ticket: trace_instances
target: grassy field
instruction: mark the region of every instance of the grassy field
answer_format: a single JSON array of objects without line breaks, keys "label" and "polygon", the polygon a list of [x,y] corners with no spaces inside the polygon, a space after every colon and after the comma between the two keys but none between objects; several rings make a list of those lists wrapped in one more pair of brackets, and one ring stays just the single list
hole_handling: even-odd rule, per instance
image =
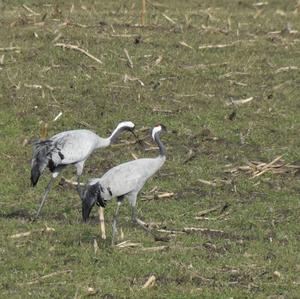
[{"label": "grassy field", "polygon": [[[273,0],[268,2],[211,0],[160,0],[146,3],[145,26],[140,26],[141,1],[49,1],[2,1],[0,24],[0,170],[0,298],[113,298],[300,298],[299,168],[300,138],[300,78],[300,8],[296,1]],[[136,247],[110,248],[111,223],[116,203],[111,201],[105,210],[108,239],[101,241],[96,208],[94,208],[90,222],[83,225],[81,215],[81,202],[74,188],[60,178],[76,179],[73,167],[65,170],[54,186],[39,221],[31,221],[50,175],[46,170],[36,189],[30,187],[30,163],[33,141],[39,138],[41,122],[48,122],[48,137],[58,132],[78,128],[92,129],[101,136],[108,136],[121,119],[135,122],[139,137],[148,142],[148,152],[142,149],[129,134],[124,134],[115,146],[95,152],[87,162],[82,180],[100,176],[114,165],[139,157],[151,157],[158,154],[150,139],[149,128],[158,123],[166,124],[169,132],[161,137],[167,148],[167,160],[164,166],[142,191],[138,201],[138,215],[144,221],[158,224],[156,229],[177,230],[182,233],[160,233],[167,241],[155,241],[152,236],[131,225],[129,204],[125,203],[121,210],[120,221],[125,241],[135,242]],[[57,44],[75,45],[96,57],[98,61],[78,51],[61,47]],[[151,274],[155,276],[155,285],[142,289]],[[273,166],[264,164],[255,168],[253,161],[268,163],[280,156]],[[166,198],[158,198],[165,191],[174,195]],[[203,228],[189,233],[185,228]],[[133,64],[128,61],[124,49],[128,52]],[[61,111],[61,118],[53,121]]]}]

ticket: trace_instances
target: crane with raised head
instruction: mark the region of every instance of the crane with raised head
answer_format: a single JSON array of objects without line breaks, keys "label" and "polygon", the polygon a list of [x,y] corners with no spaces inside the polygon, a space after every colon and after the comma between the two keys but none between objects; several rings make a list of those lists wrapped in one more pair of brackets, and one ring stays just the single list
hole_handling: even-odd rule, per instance
[{"label": "crane with raised head", "polygon": [[103,138],[91,131],[83,129],[66,131],[59,133],[47,140],[40,140],[35,143],[31,165],[31,182],[32,186],[35,186],[46,167],[48,167],[52,174],[52,176],[45,190],[35,217],[37,220],[52,186],[54,180],[66,166],[72,164],[76,167],[77,181],[77,189],[79,192],[80,181],[80,177],[82,174],[85,162],[95,149],[107,147],[116,141],[116,140],[121,133],[125,131],[130,131],[135,135],[133,131],[135,126],[131,121],[123,121],[125,122],[120,122],[112,133],[108,138]]},{"label": "crane with raised head", "polygon": [[137,198],[138,194],[148,179],[154,175],[163,165],[166,159],[166,153],[165,148],[160,139],[160,133],[167,130],[164,125],[157,125],[152,130],[152,137],[159,147],[159,155],[154,158],[143,158],[127,162],[114,167],[107,172],[100,178],[96,178],[89,180],[88,184],[79,192],[82,200],[82,212],[83,220],[86,221],[89,217],[92,207],[96,204],[99,206],[104,208],[107,202],[113,198],[117,198],[117,206],[113,221],[112,244],[114,244],[115,234],[116,236],[119,209],[125,197],[128,199],[132,209],[132,219],[133,223],[140,224],[145,228],[142,223],[137,217],[136,208]]}]

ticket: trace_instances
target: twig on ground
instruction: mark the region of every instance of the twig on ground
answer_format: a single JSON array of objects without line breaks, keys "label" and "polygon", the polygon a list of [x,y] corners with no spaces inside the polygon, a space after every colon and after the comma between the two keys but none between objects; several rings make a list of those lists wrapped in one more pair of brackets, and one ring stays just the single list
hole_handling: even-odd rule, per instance
[{"label": "twig on ground", "polygon": [[62,112],[58,112],[60,113],[53,119],[53,122],[55,122],[61,117],[63,113]]},{"label": "twig on ground", "polygon": [[181,230],[176,230],[172,229],[174,230],[166,229],[157,229],[158,232],[173,234],[182,234],[185,232]]},{"label": "twig on ground", "polygon": [[234,46],[235,45],[241,41],[235,41],[237,42],[233,42],[229,44],[223,44],[207,45],[199,46],[198,49],[220,49]]},{"label": "twig on ground", "polygon": [[36,89],[43,89],[43,86],[39,84],[28,84],[24,83],[24,87]]},{"label": "twig on ground", "polygon": [[189,233],[192,232],[196,232],[213,233],[224,233],[224,231],[223,230],[219,230],[206,228],[188,227],[187,228],[183,228],[183,232]]},{"label": "twig on ground", "polygon": [[162,251],[168,248],[169,248],[169,246],[163,245],[164,246],[150,247],[144,247],[140,250],[150,252]]},{"label": "twig on ground", "polygon": [[62,33],[58,33],[58,35],[51,41],[54,43],[58,41],[62,36]]},{"label": "twig on ground", "polygon": [[250,97],[246,99],[237,100],[233,100],[226,102],[226,106],[234,105],[238,105],[236,106],[251,102],[254,98],[255,97]]},{"label": "twig on ground", "polygon": [[257,174],[256,172],[252,177],[253,178],[260,176],[264,173],[269,170],[269,168],[282,158],[282,156],[279,156],[277,157],[272,161],[270,163],[266,164],[263,166],[262,167],[258,172],[257,170]]},{"label": "twig on ground", "polygon": [[131,57],[130,57],[128,52],[126,48],[124,48],[124,52],[128,61],[128,66],[131,68],[133,68],[133,63]]},{"label": "twig on ground", "polygon": [[114,246],[120,248],[136,247],[141,246],[141,243],[134,243],[129,241],[131,240],[127,240],[117,244],[117,245]]},{"label": "twig on ground", "polygon": [[188,70],[203,70],[208,69],[214,67],[220,67],[228,65],[228,63],[226,62],[222,63],[219,63],[205,64],[186,65],[183,65],[182,68]]},{"label": "twig on ground", "polygon": [[188,154],[186,158],[183,162],[183,164],[185,164],[192,160],[197,156],[198,152],[197,150],[196,153],[193,149],[189,149],[189,150]]},{"label": "twig on ground", "polygon": [[269,163],[262,162],[258,161],[252,161],[247,163],[247,165],[246,165],[235,167],[231,169],[225,170],[225,172],[233,173],[237,173],[239,171],[245,171],[250,174],[252,174],[251,179],[258,177],[267,172],[274,173],[272,174],[294,173],[300,170],[300,165],[296,165],[290,164],[285,163],[281,156],[278,156],[273,160]]},{"label": "twig on ground", "polygon": [[[64,183],[66,183],[73,186],[77,186],[78,183],[75,181],[70,180],[63,177],[62,176],[61,181],[62,185]],[[84,183],[81,183],[78,185],[83,186],[84,186]]]},{"label": "twig on ground", "polygon": [[142,287],[142,289],[147,289],[145,288],[153,287],[155,283],[156,279],[157,278],[153,275],[151,275],[146,282]]},{"label": "twig on ground", "polygon": [[154,66],[156,66],[161,63],[161,62],[163,58],[162,54],[161,56],[160,54],[156,60],[155,59]]},{"label": "twig on ground", "polygon": [[218,185],[214,182],[201,179],[196,180],[200,182],[201,182],[201,183],[215,187]]},{"label": "twig on ground", "polygon": [[144,151],[156,151],[160,148],[156,147],[147,147],[149,148],[145,148]]},{"label": "twig on ground", "polygon": [[183,41],[179,41],[179,44],[184,47],[190,48],[191,49],[195,49],[193,47],[189,45],[185,42]]},{"label": "twig on ground", "polygon": [[0,48],[0,51],[19,51],[22,49],[19,47],[7,47],[3,48]]},{"label": "twig on ground", "polygon": [[232,180],[228,180],[220,179],[217,178],[212,181],[202,180],[204,179],[200,179],[196,180],[199,181],[201,183],[214,187],[220,187],[225,185],[229,185],[232,184]]},{"label": "twig on ground", "polygon": [[260,7],[268,5],[268,4],[267,0],[266,2],[261,2],[253,3],[252,5],[255,7]]},{"label": "twig on ground", "polygon": [[227,206],[227,204],[223,205],[218,205],[214,207],[201,211],[197,213],[197,216],[203,216],[208,214],[217,210],[224,209],[225,206]]},{"label": "twig on ground", "polygon": [[94,56],[85,50],[75,45],[69,44],[60,43],[56,43],[55,46],[56,47],[62,47],[64,50],[65,48],[81,52],[82,53],[92,59],[100,64],[103,64],[103,62],[99,59]]},{"label": "twig on ground", "polygon": [[125,84],[127,81],[137,81],[142,85],[140,86],[145,86],[145,85],[140,79],[136,77],[132,77],[126,74],[124,76],[123,82],[124,81]]},{"label": "twig on ground", "polygon": [[141,25],[143,26],[145,25],[145,21],[146,5],[146,0],[142,0],[142,4],[141,15]]},{"label": "twig on ground", "polygon": [[15,239],[28,236],[31,235],[32,232],[31,231],[27,231],[29,232],[19,233],[15,234],[10,236],[11,239]]},{"label": "twig on ground", "polygon": [[23,3],[22,7],[33,15],[37,16],[41,14],[34,11],[30,8],[24,4]]},{"label": "twig on ground", "polygon": [[15,234],[10,236],[9,238],[13,239],[17,239],[22,237],[26,237],[32,235],[32,233],[38,233],[51,232],[55,232],[55,229],[51,227],[46,226],[44,229],[37,230],[31,231],[20,233]]},{"label": "twig on ground", "polygon": [[131,155],[135,160],[139,159],[137,155],[136,155],[132,152],[131,151]]},{"label": "twig on ground", "polygon": [[32,281],[25,283],[19,283],[19,285],[29,285],[36,284],[40,282],[45,279],[61,274],[70,273],[73,271],[71,270],[64,270],[60,271],[57,271],[40,277],[33,281]]},{"label": "twig on ground", "polygon": [[206,233],[215,233],[222,234],[226,233],[222,230],[218,230],[206,228],[190,227],[185,227],[187,228],[177,229],[172,229],[174,230],[166,229],[157,229],[158,232],[160,232],[174,234],[191,233],[195,232]]},{"label": "twig on ground", "polygon": [[158,112],[168,114],[173,114],[174,112],[175,111],[160,109],[159,107],[155,107],[151,110],[154,112]]},{"label": "twig on ground", "polygon": [[162,13],[163,17],[173,24],[176,24],[176,22],[168,16],[166,14]]},{"label": "twig on ground", "polygon": [[176,194],[172,192],[159,192],[158,194],[150,195],[146,195],[142,197],[141,198],[142,201],[158,199],[161,199],[173,197]]},{"label": "twig on ground", "polygon": [[276,70],[274,73],[277,74],[281,72],[284,72],[292,70],[298,70],[298,67],[296,66],[288,66],[286,67],[282,67]]},{"label": "twig on ground", "polygon": [[286,81],[285,81],[279,84],[274,86],[273,89],[274,91],[275,89],[275,91],[280,89],[286,86],[287,85],[292,83],[292,80],[288,80]]},{"label": "twig on ground", "polygon": [[93,244],[94,250],[94,252],[96,255],[99,249],[99,247],[96,239],[94,239]]}]

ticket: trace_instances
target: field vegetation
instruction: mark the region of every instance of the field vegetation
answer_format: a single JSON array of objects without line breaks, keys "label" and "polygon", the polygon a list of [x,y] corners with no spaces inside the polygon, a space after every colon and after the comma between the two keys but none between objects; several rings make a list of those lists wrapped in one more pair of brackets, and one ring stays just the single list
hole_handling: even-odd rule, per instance
[{"label": "field vegetation", "polygon": [[[0,196],[0,298],[82,298],[91,297],[108,299],[131,298],[264,298],[274,299],[299,298],[300,290],[299,216],[300,90],[300,7],[297,1],[202,0],[158,0],[145,2],[146,10],[142,12],[143,0],[115,1],[36,1],[1,0],[0,5]],[[80,199],[74,187],[65,180],[75,180],[75,169],[71,167],[65,170],[56,182],[39,220],[31,222],[50,174],[46,171],[35,189],[30,186],[30,164],[33,142],[40,137],[40,129],[47,122],[49,137],[58,132],[80,128],[89,129],[107,137],[121,119],[135,122],[138,136],[147,145],[143,149],[130,134],[123,134],[116,145],[93,154],[87,162],[82,180],[100,176],[114,165],[139,157],[154,157],[158,152],[149,135],[150,128],[159,123],[166,125],[168,133],[160,136],[167,149],[167,160],[163,168],[145,186],[138,199],[138,216],[153,227],[160,238],[155,238],[130,223],[130,209],[127,202],[121,207],[119,246],[110,247],[111,224],[116,202],[110,202],[105,209],[107,240],[101,240],[96,207],[88,224],[82,223]]]}]

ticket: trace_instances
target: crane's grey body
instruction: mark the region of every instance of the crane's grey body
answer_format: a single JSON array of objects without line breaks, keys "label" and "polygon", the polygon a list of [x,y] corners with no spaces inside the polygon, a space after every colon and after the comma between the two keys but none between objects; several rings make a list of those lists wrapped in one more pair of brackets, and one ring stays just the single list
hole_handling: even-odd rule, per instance
[{"label": "crane's grey body", "polygon": [[165,153],[165,149],[159,138],[160,131],[166,130],[164,126],[160,125],[152,130],[152,136],[159,146],[160,154],[155,158],[147,158],[139,159],[124,163],[112,168],[100,178],[90,179],[84,190],[81,191],[82,203],[82,213],[84,221],[88,219],[91,209],[95,203],[100,206],[105,207],[106,203],[113,198],[117,198],[118,204],[113,223],[113,230],[112,243],[114,243],[114,238],[116,231],[119,209],[124,197],[128,198],[130,204],[132,208],[132,220],[137,224],[136,211],[136,202],[138,194],[148,179],[154,175],[163,165],[166,159]]},{"label": "crane's grey body", "polygon": [[86,160],[95,149],[109,146],[110,142],[109,138],[104,139],[100,137],[92,131],[86,130],[72,130],[70,131],[62,132],[52,137],[51,140],[61,148],[61,152],[65,158],[61,159],[56,154],[55,158],[57,159],[58,166],[60,164],[69,164],[78,163]]},{"label": "crane's grey body", "polygon": [[142,188],[147,180],[155,174],[162,166],[166,160],[166,156],[159,156],[156,158],[145,158],[131,161],[117,166],[111,169],[100,178],[98,179],[91,179],[88,184],[92,185],[98,183],[101,185],[104,190],[102,194],[104,201],[108,201],[113,198],[116,197],[126,196],[130,201],[131,205],[135,205],[136,196]]},{"label": "crane's grey body", "polygon": [[71,164],[74,164],[77,170],[77,174],[79,177],[82,173],[84,163],[90,155],[95,149],[105,147],[110,144],[110,140],[102,138],[97,135],[93,132],[88,130],[72,130],[70,131],[62,132],[45,141],[41,141],[37,142],[32,161],[32,183],[34,186],[37,182],[39,177],[46,167],[49,166],[50,170],[55,178],[64,166]]},{"label": "crane's grey body", "polygon": [[48,140],[36,142],[31,165],[31,182],[34,187],[37,183],[40,176],[47,166],[52,173],[52,177],[46,189],[37,213],[36,218],[38,217],[49,192],[54,179],[58,176],[62,169],[71,164],[75,165],[77,177],[77,190],[79,186],[80,177],[82,174],[85,162],[95,149],[106,147],[113,143],[121,133],[126,130],[130,131],[134,129],[134,124],[131,122],[121,122],[114,131],[109,138],[102,138],[93,132],[88,130],[74,130],[62,132],[55,135]]}]

